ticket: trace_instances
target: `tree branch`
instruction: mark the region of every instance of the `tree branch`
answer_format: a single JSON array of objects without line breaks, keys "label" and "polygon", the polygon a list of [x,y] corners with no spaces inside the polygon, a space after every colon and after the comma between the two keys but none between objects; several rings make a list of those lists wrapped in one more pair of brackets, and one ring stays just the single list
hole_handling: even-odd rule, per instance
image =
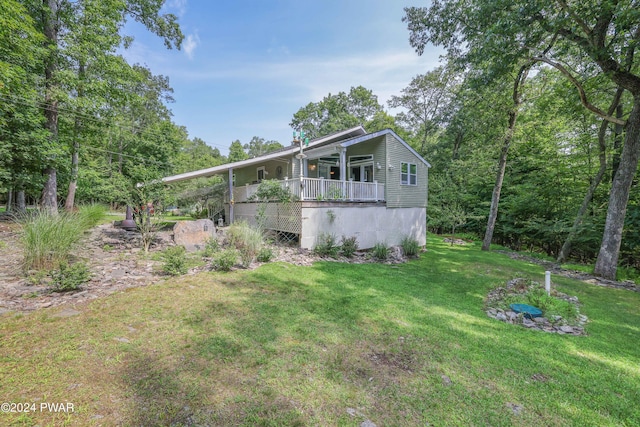
[{"label": "tree branch", "polygon": [[582,103],[584,107],[593,112],[607,121],[625,126],[627,121],[619,119],[608,114],[588,102],[586,94],[583,87],[571,73],[561,64],[544,57],[533,57],[532,60],[546,63],[557,69],[571,81],[577,89]]}]

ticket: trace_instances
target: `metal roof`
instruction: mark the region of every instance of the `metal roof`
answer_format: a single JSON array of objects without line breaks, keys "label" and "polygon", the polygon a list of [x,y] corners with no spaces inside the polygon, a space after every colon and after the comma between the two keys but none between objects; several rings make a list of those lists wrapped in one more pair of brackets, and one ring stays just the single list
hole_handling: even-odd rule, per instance
[{"label": "metal roof", "polygon": [[[249,159],[208,168],[166,177],[162,178],[162,182],[169,183],[177,182],[197,178],[211,176],[227,172],[230,169],[239,168],[256,164],[262,163],[267,160],[284,159],[300,151],[299,145],[290,145],[279,150],[260,156]],[[360,125],[355,127],[311,140],[308,146],[303,148],[305,151],[337,141],[348,139],[357,136],[367,134],[363,127]]]},{"label": "metal roof", "polygon": [[[303,151],[308,152],[309,158],[317,158],[329,153],[336,148],[344,148],[387,134],[391,134],[403,145],[409,150],[428,167],[432,166],[423,158],[408,144],[391,129],[387,129],[367,134],[362,126],[358,126],[312,140],[307,147],[303,147]],[[162,178],[162,182],[169,183],[182,181],[197,178],[211,176],[227,172],[231,169],[243,167],[262,163],[268,160],[276,160],[280,159],[286,161],[290,156],[294,155],[300,151],[299,145],[291,145],[278,150],[264,155],[249,159],[185,173]]]}]

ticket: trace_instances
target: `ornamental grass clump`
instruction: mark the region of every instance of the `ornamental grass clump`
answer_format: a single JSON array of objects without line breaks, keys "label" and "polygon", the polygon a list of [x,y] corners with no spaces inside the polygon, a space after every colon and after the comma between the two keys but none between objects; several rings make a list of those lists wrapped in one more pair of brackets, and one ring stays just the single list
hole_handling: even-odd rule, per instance
[{"label": "ornamental grass clump", "polygon": [[371,253],[373,257],[374,258],[380,261],[383,261],[388,259],[390,254],[390,249],[386,244],[382,243],[378,243],[372,248]]},{"label": "ornamental grass clump", "polygon": [[264,246],[264,241],[262,233],[259,229],[251,226],[248,223],[240,221],[233,224],[229,227],[228,235],[231,245],[237,249],[239,253],[244,267],[249,267],[256,257],[260,250]]},{"label": "ornamental grass clump", "polygon": [[417,240],[409,236],[406,236],[402,239],[400,244],[402,248],[404,256],[409,257],[415,257],[419,254],[420,246]]},{"label": "ornamental grass clump", "polygon": [[94,203],[89,204],[78,206],[78,217],[81,222],[84,229],[87,230],[99,224],[101,220],[105,217],[107,210],[105,206],[100,204]]},{"label": "ornamental grass clump", "polygon": [[27,214],[19,220],[22,228],[21,233],[21,240],[24,246],[24,254],[23,267],[25,271],[33,270],[54,269],[59,267],[62,263],[67,261],[71,252],[78,245],[87,224],[80,220],[78,214],[68,213],[52,214],[44,211]]}]

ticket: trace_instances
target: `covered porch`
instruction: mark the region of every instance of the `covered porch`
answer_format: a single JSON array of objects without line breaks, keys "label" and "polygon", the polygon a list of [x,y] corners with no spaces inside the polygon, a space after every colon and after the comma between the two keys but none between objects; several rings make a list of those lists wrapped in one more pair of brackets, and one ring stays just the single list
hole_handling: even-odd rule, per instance
[{"label": "covered porch", "polygon": [[[289,191],[296,200],[305,201],[326,201],[361,202],[379,202],[385,200],[384,184],[376,182],[368,182],[337,180],[321,178],[300,177],[296,178],[286,179],[278,181],[281,186]],[[233,187],[232,193],[233,195],[232,199],[234,203],[240,203],[253,201],[253,197],[256,193],[260,184],[247,184],[244,186]]]}]

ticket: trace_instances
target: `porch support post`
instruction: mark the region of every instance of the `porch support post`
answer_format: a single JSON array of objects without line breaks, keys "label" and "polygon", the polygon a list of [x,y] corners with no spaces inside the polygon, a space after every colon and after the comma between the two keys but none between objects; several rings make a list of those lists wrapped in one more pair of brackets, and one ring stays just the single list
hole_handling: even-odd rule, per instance
[{"label": "porch support post", "polygon": [[346,185],[347,173],[346,148],[342,147],[340,151],[340,179],[343,190],[342,193],[343,200],[346,196]]},{"label": "porch support post", "polygon": [[230,194],[229,203],[229,216],[228,223],[230,226],[233,222],[234,218],[234,204],[235,202],[233,192],[233,168],[229,168],[228,182],[229,188],[229,196]]},{"label": "porch support post", "polygon": [[377,201],[378,201],[378,181],[376,180],[373,181],[374,185],[374,193],[375,197],[374,200]]}]

